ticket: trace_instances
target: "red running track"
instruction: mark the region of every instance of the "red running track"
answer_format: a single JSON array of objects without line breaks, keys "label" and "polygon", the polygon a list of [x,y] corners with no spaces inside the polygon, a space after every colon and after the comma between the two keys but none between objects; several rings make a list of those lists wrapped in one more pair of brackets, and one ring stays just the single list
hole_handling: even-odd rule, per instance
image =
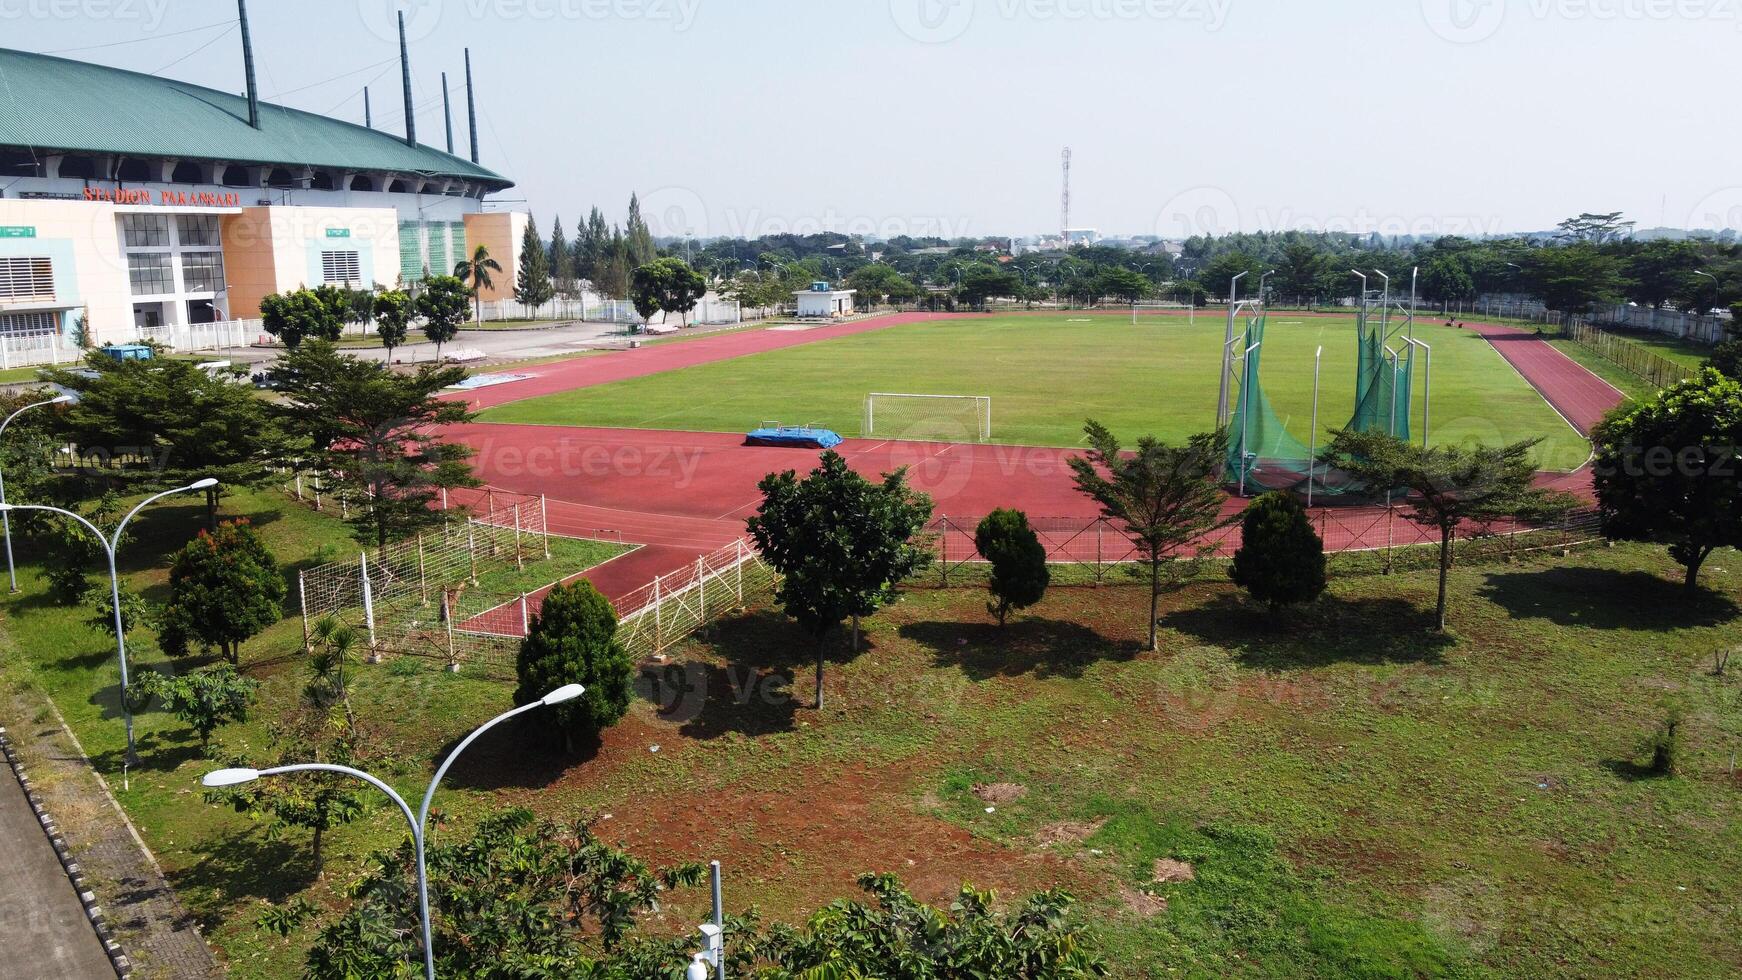
[{"label": "red running track", "polygon": [[[759,499],[755,484],[768,472],[814,467],[816,451],[746,446],[737,434],[525,425],[473,424],[453,427],[449,434],[476,449],[475,469],[492,487],[547,496],[549,528],[555,533],[615,539],[643,546],[586,574],[613,601],[741,537]],[[933,496],[936,515],[975,519],[997,507],[1017,507],[1036,517],[1087,524],[1098,510],[1074,488],[1067,461],[1072,449],[848,440],[838,448],[856,470],[870,477],[907,465],[912,486]],[[579,359],[529,369],[535,378],[469,393],[474,405],[491,405],[938,317],[933,314],[907,314],[792,332],[759,330]],[[1503,325],[1471,323],[1578,430],[1585,432],[1624,396],[1531,332]],[[1391,539],[1372,521],[1373,534],[1354,530],[1340,548],[1383,547]],[[1546,484],[1589,493],[1588,473],[1545,475]],[[1355,509],[1338,508],[1341,522],[1363,527]],[[1230,514],[1244,503],[1229,499]]]}]

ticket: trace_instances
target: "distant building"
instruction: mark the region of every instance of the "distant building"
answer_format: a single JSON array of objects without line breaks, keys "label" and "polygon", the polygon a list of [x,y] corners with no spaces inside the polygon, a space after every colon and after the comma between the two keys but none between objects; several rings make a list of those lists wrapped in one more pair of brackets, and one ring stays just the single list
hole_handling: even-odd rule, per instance
[{"label": "distant building", "polygon": [[818,317],[827,318],[848,316],[854,313],[854,297],[857,291],[832,289],[828,282],[815,282],[806,290],[795,291],[798,317]]}]

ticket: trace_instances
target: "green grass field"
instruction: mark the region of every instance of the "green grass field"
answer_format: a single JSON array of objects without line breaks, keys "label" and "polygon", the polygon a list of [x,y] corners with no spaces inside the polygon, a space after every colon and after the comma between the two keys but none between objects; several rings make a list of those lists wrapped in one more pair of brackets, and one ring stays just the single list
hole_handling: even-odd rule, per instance
[{"label": "green grass field", "polygon": [[[860,435],[864,394],[871,391],[985,395],[993,398],[993,437],[1000,443],[1063,446],[1078,445],[1084,418],[1098,418],[1126,440],[1150,433],[1173,441],[1213,426],[1223,322],[1205,316],[1193,327],[1176,318],[1133,324],[1121,318],[1062,314],[916,323],[517,402],[484,412],[483,421],[726,431],[744,431],[766,420],[822,424],[849,436]],[[1434,442],[1497,441],[1542,437],[1538,461],[1547,468],[1573,468],[1587,459],[1588,446],[1487,342],[1471,332],[1422,322],[1416,337],[1434,346],[1431,433]],[[1324,345],[1320,418],[1326,430],[1346,421],[1352,407],[1356,351],[1353,319],[1271,316],[1263,379],[1274,409],[1301,441],[1308,441],[1312,403],[1314,351]],[[1418,398],[1414,423],[1420,433],[1422,406]]]}]

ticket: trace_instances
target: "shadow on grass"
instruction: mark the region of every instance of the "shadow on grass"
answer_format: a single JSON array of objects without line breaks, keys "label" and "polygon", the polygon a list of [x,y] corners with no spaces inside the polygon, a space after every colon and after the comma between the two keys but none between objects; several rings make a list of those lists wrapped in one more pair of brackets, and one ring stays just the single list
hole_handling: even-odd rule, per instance
[{"label": "shadow on grass", "polygon": [[[568,751],[530,715],[509,721],[485,733],[472,743],[443,779],[442,789],[463,788],[478,791],[519,788],[536,789],[555,784],[571,768],[586,764],[598,755],[601,745],[598,740],[575,739],[572,752]],[[431,762],[436,767],[456,749],[464,734],[445,743],[435,754]],[[438,790],[433,808],[440,809],[442,792]]]},{"label": "shadow on grass", "polygon": [[1742,614],[1742,610],[1732,598],[1710,590],[1688,591],[1680,584],[1643,571],[1624,571],[1601,568],[1557,566],[1540,570],[1489,573],[1478,595],[1505,610],[1514,619],[1545,619],[1559,626],[1660,631],[1720,625]]},{"label": "shadow on grass", "polygon": [[[701,638],[725,663],[694,660],[642,663],[635,684],[636,695],[654,706],[661,720],[679,725],[679,732],[689,738],[710,739],[731,733],[755,736],[793,730],[796,712],[802,708],[794,684],[801,675],[808,680],[814,667],[815,641],[784,617],[765,610],[726,618],[710,625]],[[824,664],[857,656],[849,650],[850,636],[830,637]],[[860,654],[874,647],[862,636]]]},{"label": "shadow on grass", "polygon": [[1162,626],[1204,643],[1235,651],[1243,666],[1276,670],[1313,668],[1336,663],[1378,664],[1439,663],[1445,650],[1456,642],[1451,636],[1434,631],[1432,613],[1403,598],[1345,599],[1328,595],[1309,605],[1273,613],[1268,608],[1233,595],[1222,595],[1211,601],[1169,613],[1162,620]]},{"label": "shadow on grass", "polygon": [[[196,841],[190,849],[198,858],[194,863],[170,875],[175,889],[199,888],[208,889],[222,898],[209,906],[222,907],[239,900],[256,899],[278,904],[305,890],[316,880],[317,873],[307,832],[294,832],[279,840],[268,839],[262,827],[251,827]],[[221,921],[215,919],[204,923],[209,928]]]},{"label": "shadow on grass", "polygon": [[1611,759],[1600,762],[1602,767],[1624,781],[1635,782],[1665,779],[1671,778],[1672,774],[1654,770],[1650,765],[1642,764],[1630,759]]},{"label": "shadow on grass", "polygon": [[1017,616],[1001,629],[993,622],[932,621],[912,623],[900,627],[900,635],[928,649],[938,667],[954,666],[976,681],[1002,676],[1020,676],[1080,678],[1095,663],[1129,661],[1143,651],[1140,644],[1115,642],[1083,624],[1058,619]]}]

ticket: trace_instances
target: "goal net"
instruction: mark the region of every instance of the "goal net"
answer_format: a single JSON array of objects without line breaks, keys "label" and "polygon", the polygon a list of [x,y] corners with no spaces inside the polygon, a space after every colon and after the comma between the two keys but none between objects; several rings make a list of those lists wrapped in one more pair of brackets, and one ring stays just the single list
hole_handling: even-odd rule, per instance
[{"label": "goal net", "polygon": [[905,393],[870,393],[865,398],[862,431],[864,436],[900,440],[949,442],[985,442],[991,439],[991,400],[990,396],[913,394]]}]

